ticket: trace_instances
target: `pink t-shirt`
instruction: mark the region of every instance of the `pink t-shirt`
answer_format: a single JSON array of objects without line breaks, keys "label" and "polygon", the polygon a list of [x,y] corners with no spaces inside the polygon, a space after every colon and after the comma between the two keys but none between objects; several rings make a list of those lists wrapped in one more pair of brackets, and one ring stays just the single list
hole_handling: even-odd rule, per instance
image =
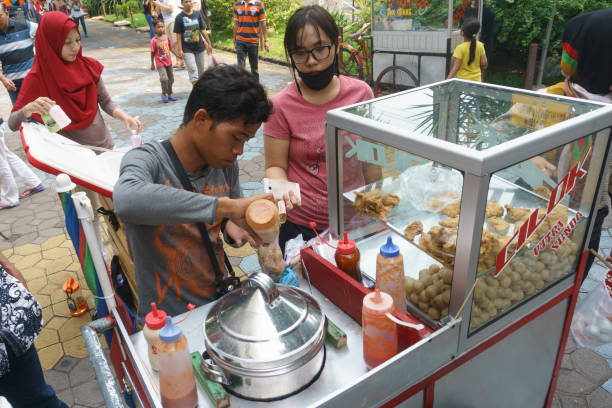
[{"label": "pink t-shirt", "polygon": [[158,68],[164,66],[172,66],[172,61],[170,53],[170,50],[173,44],[171,39],[165,34],[161,39],[156,36],[151,39],[151,52],[154,53],[155,66]]},{"label": "pink t-shirt", "polygon": [[[300,183],[302,206],[288,214],[289,221],[307,227],[310,221],[316,221],[318,229],[328,228],[327,176],[325,150],[325,131],[326,113],[330,110],[372,99],[373,95],[371,88],[360,80],[340,75],[340,92],[332,101],[319,105],[309,103],[299,94],[295,83],[291,83],[271,99],[274,106],[274,112],[264,125],[264,135],[290,141],[287,174],[289,181]],[[364,185],[362,164],[354,154],[351,158],[344,158],[344,191]],[[350,151],[350,144],[344,141],[343,151]],[[353,140],[358,137],[350,135]]]}]

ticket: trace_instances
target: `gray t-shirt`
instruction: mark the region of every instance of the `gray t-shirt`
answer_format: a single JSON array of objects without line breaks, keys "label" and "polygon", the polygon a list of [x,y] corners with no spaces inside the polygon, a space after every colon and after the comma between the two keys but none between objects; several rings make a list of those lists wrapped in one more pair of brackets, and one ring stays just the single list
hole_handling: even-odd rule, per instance
[{"label": "gray t-shirt", "polygon": [[220,227],[222,218],[215,216],[218,197],[240,198],[242,194],[239,183],[239,170],[236,162],[228,168],[218,169],[207,167],[199,174],[187,173],[194,188],[201,193],[194,193],[182,189],[171,160],[163,146],[158,142],[151,142],[128,152],[122,160],[119,179],[114,187],[113,196],[116,213],[124,224],[129,249],[135,264],[135,274],[138,293],[138,324],[144,324],[144,316],[150,311],[150,303],[154,302],[171,316],[185,312],[188,302],[197,306],[205,304],[215,299],[215,275],[196,223],[204,222],[208,228],[210,237],[218,256],[219,265],[224,269],[224,265]]}]

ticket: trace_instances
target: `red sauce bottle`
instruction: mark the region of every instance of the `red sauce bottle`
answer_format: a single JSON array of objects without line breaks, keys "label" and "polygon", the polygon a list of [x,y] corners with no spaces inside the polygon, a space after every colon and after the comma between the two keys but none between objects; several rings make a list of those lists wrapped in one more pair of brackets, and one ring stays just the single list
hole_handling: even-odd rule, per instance
[{"label": "red sauce bottle", "polygon": [[348,239],[346,230],[344,233],[344,239],[339,241],[335,255],[335,260],[338,267],[340,269],[360,283],[362,282],[362,278],[359,266],[360,254],[359,250],[356,247],[355,241]]}]

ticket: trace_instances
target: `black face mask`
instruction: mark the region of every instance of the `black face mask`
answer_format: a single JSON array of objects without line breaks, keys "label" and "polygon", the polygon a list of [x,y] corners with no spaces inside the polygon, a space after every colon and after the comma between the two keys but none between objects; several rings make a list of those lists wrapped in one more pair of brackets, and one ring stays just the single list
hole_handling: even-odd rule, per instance
[{"label": "black face mask", "polygon": [[336,71],[337,55],[332,63],[329,67],[322,71],[313,74],[303,73],[297,70],[299,76],[307,87],[313,90],[320,90],[325,88],[331,81]]}]

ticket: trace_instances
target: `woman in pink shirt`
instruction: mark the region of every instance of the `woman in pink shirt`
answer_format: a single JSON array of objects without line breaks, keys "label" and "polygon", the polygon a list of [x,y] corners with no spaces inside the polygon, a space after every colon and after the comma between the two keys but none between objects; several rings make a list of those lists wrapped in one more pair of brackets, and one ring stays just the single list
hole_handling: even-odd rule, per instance
[{"label": "woman in pink shirt", "polygon": [[[285,242],[301,233],[306,241],[315,235],[308,223],[315,220],[318,231],[328,228],[328,210],[324,128],[326,120],[326,114],[329,110],[372,99],[373,94],[369,86],[364,82],[338,74],[339,30],[332,16],[321,6],[306,6],[297,10],[288,22],[284,39],[285,50],[289,60],[294,81],[272,98],[274,112],[264,126],[266,178],[281,179],[299,183],[302,201],[298,203],[295,197],[290,197],[295,209],[288,213],[287,222],[282,225],[279,242],[284,252]],[[372,167],[366,168],[355,156],[343,159],[344,173],[344,190],[364,185],[366,179],[373,181],[380,172]],[[378,172],[368,177],[368,171]]]}]

